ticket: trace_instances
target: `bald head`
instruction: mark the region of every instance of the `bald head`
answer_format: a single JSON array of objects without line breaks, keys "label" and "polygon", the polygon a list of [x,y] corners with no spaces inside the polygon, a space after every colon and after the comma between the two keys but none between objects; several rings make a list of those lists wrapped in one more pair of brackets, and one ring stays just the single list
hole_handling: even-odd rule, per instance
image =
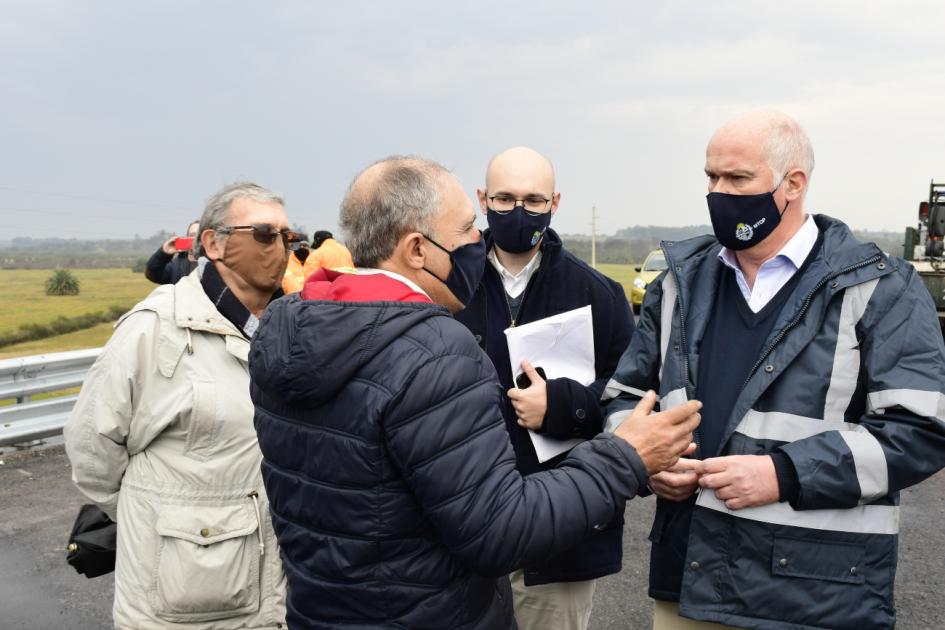
[{"label": "bald head", "polygon": [[489,161],[486,172],[486,188],[494,195],[496,180],[500,175],[503,180],[514,181],[522,185],[544,190],[549,197],[555,188],[555,176],[553,167],[549,159],[529,147],[512,147],[499,153]]},{"label": "bald head", "polygon": [[788,172],[795,169],[802,169],[809,179],[814,166],[814,155],[811,142],[801,126],[793,118],[779,111],[767,109],[752,110],[735,118],[722,125],[714,134],[709,143],[708,153],[714,145],[730,143],[736,143],[758,147],[760,154],[771,170],[774,184]]}]

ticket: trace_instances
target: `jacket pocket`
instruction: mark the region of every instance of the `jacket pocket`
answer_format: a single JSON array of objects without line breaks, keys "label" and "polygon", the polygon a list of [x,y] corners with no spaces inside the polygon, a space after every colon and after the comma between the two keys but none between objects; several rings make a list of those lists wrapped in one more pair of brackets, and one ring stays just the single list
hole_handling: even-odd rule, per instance
[{"label": "jacket pocket", "polygon": [[256,612],[260,604],[260,548],[254,539],[259,524],[251,504],[223,506],[179,506],[166,508],[158,516],[156,527],[159,539],[152,594],[152,605],[157,616],[170,621],[195,622],[220,619]]},{"label": "jacket pocket", "polygon": [[803,578],[840,583],[863,584],[865,579],[864,573],[865,546],[860,544],[835,542],[818,542],[813,540],[774,536],[771,575],[798,578]]}]

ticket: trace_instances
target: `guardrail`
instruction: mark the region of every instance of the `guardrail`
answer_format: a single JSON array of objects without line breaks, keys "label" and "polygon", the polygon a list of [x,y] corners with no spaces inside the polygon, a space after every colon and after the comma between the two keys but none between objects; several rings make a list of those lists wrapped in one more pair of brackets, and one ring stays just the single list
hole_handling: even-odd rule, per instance
[{"label": "guardrail", "polygon": [[101,352],[101,348],[83,350],[30,356],[12,359],[0,360],[0,400],[16,399],[16,404],[0,407],[0,446],[17,445],[60,434],[78,396],[64,396],[31,402],[30,397],[38,394],[63,390],[81,385],[88,370]]}]

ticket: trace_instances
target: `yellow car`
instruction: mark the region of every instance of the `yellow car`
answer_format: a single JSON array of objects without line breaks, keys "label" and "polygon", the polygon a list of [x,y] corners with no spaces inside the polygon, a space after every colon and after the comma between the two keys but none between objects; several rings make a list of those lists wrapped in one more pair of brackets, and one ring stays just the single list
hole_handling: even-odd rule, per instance
[{"label": "yellow car", "polygon": [[650,252],[647,256],[642,266],[634,266],[637,273],[632,282],[630,299],[632,308],[635,314],[639,314],[644,297],[647,285],[655,279],[663,270],[667,269],[667,264],[662,250],[658,249]]}]

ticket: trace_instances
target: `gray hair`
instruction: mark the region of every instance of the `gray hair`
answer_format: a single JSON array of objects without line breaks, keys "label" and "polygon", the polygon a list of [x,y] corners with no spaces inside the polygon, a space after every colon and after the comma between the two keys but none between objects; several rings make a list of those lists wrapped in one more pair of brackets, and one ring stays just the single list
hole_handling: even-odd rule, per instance
[{"label": "gray hair", "polygon": [[773,182],[780,183],[781,178],[792,169],[798,168],[802,170],[810,177],[815,165],[813,148],[809,138],[801,126],[795,120],[783,115],[771,119],[766,135],[765,150],[769,167],[772,171]]},{"label": "gray hair", "polygon": [[[451,172],[438,163],[421,157],[394,155],[371,164],[359,173],[352,182],[341,205],[340,226],[356,267],[375,267],[391,257],[398,242],[406,234],[415,231],[430,235],[432,231],[432,220],[440,206],[440,188],[443,178]],[[379,168],[379,173],[365,175],[369,170]]]},{"label": "gray hair", "polygon": [[225,239],[227,234],[218,230],[226,224],[230,206],[233,201],[240,198],[247,198],[264,203],[277,203],[284,206],[284,202],[281,196],[257,184],[250,182],[234,182],[226,186],[207,200],[204,211],[200,219],[194,251],[196,257],[205,256],[206,253],[199,236],[207,229],[217,230],[215,234],[215,239],[218,243]]}]

